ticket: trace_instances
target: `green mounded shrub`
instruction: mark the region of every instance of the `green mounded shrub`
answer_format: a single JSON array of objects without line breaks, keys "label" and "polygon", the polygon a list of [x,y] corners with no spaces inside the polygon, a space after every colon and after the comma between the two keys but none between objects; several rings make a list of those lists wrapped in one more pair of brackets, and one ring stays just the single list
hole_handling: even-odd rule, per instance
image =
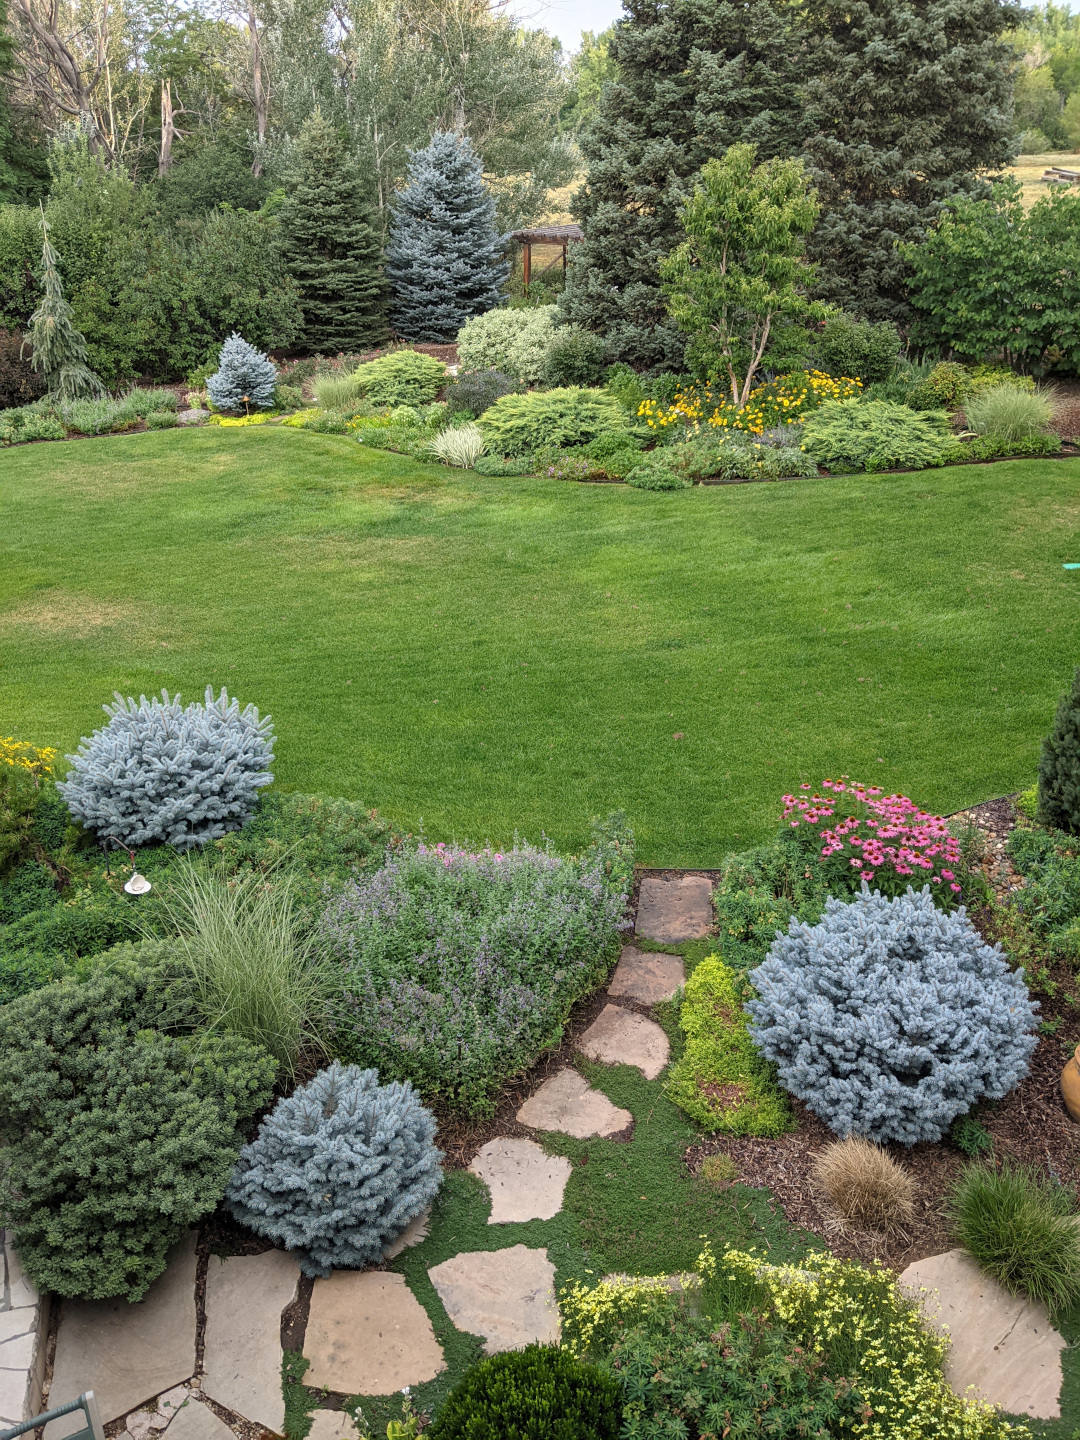
[{"label": "green mounded shrub", "polygon": [[709,1130],[736,1135],[777,1136],[794,1127],[788,1102],[775,1083],[771,1067],[761,1058],[749,1036],[743,1005],[752,992],[744,978],[713,956],[702,961],[687,982],[679,1021],[687,1043],[683,1055],[672,1067],[666,1082],[667,1093],[688,1115]]},{"label": "green mounded shrub", "polygon": [[647,396],[648,391],[641,377],[628,365],[623,362],[617,362],[606,369],[604,379],[606,388],[632,416],[636,417],[640,406]]},{"label": "green mounded shrub", "polygon": [[420,405],[433,401],[446,379],[446,367],[443,362],[414,350],[404,349],[380,357],[357,367],[353,375],[360,394],[376,406]]},{"label": "green mounded shrub", "polygon": [[828,319],[814,338],[812,344],[818,367],[830,376],[856,378],[868,385],[887,381],[895,369],[901,346],[899,331],[891,322],[874,323],[842,313]]},{"label": "green mounded shrub", "polygon": [[149,413],[146,417],[146,425],[148,429],[155,430],[175,428],[180,424],[175,411],[158,411]]},{"label": "green mounded shrub", "polygon": [[621,1432],[621,1390],[615,1380],[596,1367],[583,1363],[561,1348],[531,1344],[523,1349],[492,1356],[472,1368],[451,1392],[429,1432],[431,1440],[617,1440]]},{"label": "green mounded shrub", "polygon": [[276,411],[290,412],[299,409],[303,403],[302,391],[300,385],[291,385],[280,381],[274,386],[273,401],[273,406]]},{"label": "green mounded shrub", "polygon": [[547,446],[567,447],[587,444],[602,434],[626,430],[626,415],[616,400],[606,391],[579,387],[567,387],[520,395],[504,395],[480,417],[478,422],[490,452],[497,455],[523,455]]},{"label": "green mounded shrub", "polygon": [[691,488],[692,480],[669,462],[665,450],[657,450],[642,458],[639,463],[627,472],[625,477],[627,484],[635,488],[652,491],[671,491]]},{"label": "green mounded shrub", "polygon": [[9,445],[45,440],[64,440],[67,436],[67,430],[49,401],[40,401],[32,404],[0,411],[0,444]]},{"label": "green mounded shrub", "polygon": [[915,412],[906,406],[880,400],[868,401],[853,399],[841,401],[828,401],[808,417],[803,427],[803,446],[813,459],[834,473],[849,471],[915,470],[941,465],[954,442],[947,414],[943,411]]},{"label": "green mounded shrub", "polygon": [[726,856],[712,897],[717,926],[717,947],[721,959],[734,970],[743,971],[763,962],[778,930],[784,930],[792,916],[807,924],[814,924],[821,918],[830,890],[818,856],[799,844],[795,833],[786,829],[773,843]]},{"label": "green mounded shrub", "polygon": [[139,1300],[165,1267],[168,1251],[221,1199],[243,1140],[242,1128],[271,1097],[274,1063],[254,1046],[236,1036],[169,1033],[185,1017],[131,947],[126,954],[100,966],[84,981],[66,980],[18,997],[0,1011],[0,1129],[7,1143],[0,1181],[0,1223],[10,1226],[26,1273],[39,1288],[67,1298]]},{"label": "green mounded shrub", "polygon": [[465,412],[477,417],[481,415],[503,395],[520,392],[522,387],[520,382],[496,369],[491,368],[480,371],[460,371],[456,377],[446,388],[446,398],[450,412]]},{"label": "green mounded shrub", "polygon": [[945,361],[938,364],[909,390],[906,404],[917,410],[944,410],[954,411],[960,408],[971,392],[971,373],[967,367],[958,362]]},{"label": "green mounded shrub", "polygon": [[1013,1294],[1023,1293],[1059,1314],[1080,1299],[1080,1228],[1072,1195],[1059,1181],[1035,1169],[1006,1162],[998,1169],[984,1163],[967,1166],[951,1194],[948,1211],[954,1237],[988,1273]]},{"label": "green mounded shrub", "polygon": [[1055,413],[1055,407],[1052,398],[1044,392],[1020,390],[1010,384],[999,384],[983,390],[965,401],[965,414],[967,426],[979,436],[995,437],[1010,444],[1045,436]]},{"label": "green mounded shrub", "polygon": [[482,455],[473,464],[473,469],[477,474],[494,477],[504,476],[513,477],[534,475],[537,471],[531,456],[527,455],[515,458],[504,459],[498,456]]},{"label": "green mounded shrub", "polygon": [[545,385],[552,387],[579,385],[592,386],[602,382],[609,355],[609,346],[603,338],[575,326],[567,326],[557,330],[549,348],[543,365],[542,378]]},{"label": "green mounded shrub", "polygon": [[525,309],[500,307],[468,320],[459,332],[457,339],[459,360],[463,369],[473,371],[495,369],[525,384],[536,384],[540,382],[548,352],[556,334],[557,305],[548,305]]},{"label": "green mounded shrub", "polygon": [[999,435],[992,434],[958,442],[945,453],[945,463],[949,464],[1007,458],[1048,455],[1061,453],[1061,441],[1055,433],[1045,432],[1014,441]]},{"label": "green mounded shrub", "polygon": [[[1080,666],[1074,673],[1071,691],[1060,697],[1051,732],[1042,742],[1038,774],[1038,819],[1044,824],[1072,834],[1080,834]],[[1018,835],[1017,844],[1023,844]]]}]

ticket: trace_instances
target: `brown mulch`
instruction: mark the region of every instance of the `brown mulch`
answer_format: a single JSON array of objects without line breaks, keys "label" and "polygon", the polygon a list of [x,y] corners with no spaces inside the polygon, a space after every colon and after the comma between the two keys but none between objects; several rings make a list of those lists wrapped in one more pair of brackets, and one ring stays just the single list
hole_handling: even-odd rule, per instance
[{"label": "brown mulch", "polygon": [[1058,407],[1051,425],[1063,441],[1080,439],[1080,380],[1061,380],[1052,382]]}]

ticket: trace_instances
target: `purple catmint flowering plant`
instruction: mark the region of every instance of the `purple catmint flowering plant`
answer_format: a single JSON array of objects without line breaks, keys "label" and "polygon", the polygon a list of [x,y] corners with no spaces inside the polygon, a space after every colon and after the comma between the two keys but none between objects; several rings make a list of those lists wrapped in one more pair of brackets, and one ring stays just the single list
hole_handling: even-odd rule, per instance
[{"label": "purple catmint flowering plant", "polygon": [[462,847],[421,843],[389,854],[378,872],[350,882],[329,900],[319,927],[334,978],[332,1007],[335,1053],[353,1063],[375,1066],[383,1079],[410,1079],[423,1094],[471,1114],[489,1111],[501,1083],[530,1065],[544,1049],[558,1042],[571,1006],[603,979],[618,949],[632,877],[632,837],[618,816],[599,829],[595,843],[579,858],[518,842],[511,849],[470,851]]}]

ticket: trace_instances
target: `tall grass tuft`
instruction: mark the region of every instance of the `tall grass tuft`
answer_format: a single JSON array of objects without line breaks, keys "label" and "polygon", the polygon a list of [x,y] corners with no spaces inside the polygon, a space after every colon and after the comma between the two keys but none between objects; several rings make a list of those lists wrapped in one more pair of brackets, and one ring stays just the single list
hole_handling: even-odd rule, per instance
[{"label": "tall grass tuft", "polygon": [[1080,1231],[1072,1198],[1066,1188],[1033,1168],[1004,1163],[998,1170],[984,1163],[967,1166],[951,1195],[948,1214],[955,1237],[982,1267],[1012,1293],[1023,1293],[1046,1304],[1050,1312],[1061,1312],[1080,1299]]},{"label": "tall grass tuft", "polygon": [[827,1197],[838,1214],[849,1223],[867,1229],[885,1231],[899,1223],[911,1220],[914,1214],[914,1188],[910,1174],[882,1149],[863,1137],[851,1136],[826,1146],[816,1159],[812,1175],[817,1186]]},{"label": "tall grass tuft", "polygon": [[427,447],[430,453],[445,464],[453,467],[469,469],[485,450],[485,440],[478,426],[470,423],[456,428],[447,428],[441,431]]},{"label": "tall grass tuft", "polygon": [[1046,432],[1055,414],[1055,404],[1052,395],[1045,391],[1025,392],[1008,383],[995,386],[971,397],[965,403],[964,409],[968,428],[981,436],[991,435],[1013,442],[1025,440]]},{"label": "tall grass tuft", "polygon": [[320,408],[332,410],[346,410],[362,398],[359,384],[353,375],[329,374],[317,378],[314,382],[312,388],[315,401]]},{"label": "tall grass tuft", "polygon": [[173,932],[180,979],[207,1028],[237,1034],[264,1047],[276,1061],[281,1075],[293,1079],[302,1050],[326,1051],[322,1039],[324,973],[295,908],[290,882],[256,872],[233,877],[188,867],[164,901]]}]

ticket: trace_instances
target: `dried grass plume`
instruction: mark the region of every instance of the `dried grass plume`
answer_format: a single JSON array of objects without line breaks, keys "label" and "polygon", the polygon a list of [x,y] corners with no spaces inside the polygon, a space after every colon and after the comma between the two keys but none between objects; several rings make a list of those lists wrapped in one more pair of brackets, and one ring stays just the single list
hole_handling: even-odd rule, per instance
[{"label": "dried grass plume", "polygon": [[813,1165],[813,1181],[842,1220],[861,1229],[884,1231],[914,1218],[914,1188],[911,1176],[882,1149],[863,1137],[851,1136],[826,1146]]}]

